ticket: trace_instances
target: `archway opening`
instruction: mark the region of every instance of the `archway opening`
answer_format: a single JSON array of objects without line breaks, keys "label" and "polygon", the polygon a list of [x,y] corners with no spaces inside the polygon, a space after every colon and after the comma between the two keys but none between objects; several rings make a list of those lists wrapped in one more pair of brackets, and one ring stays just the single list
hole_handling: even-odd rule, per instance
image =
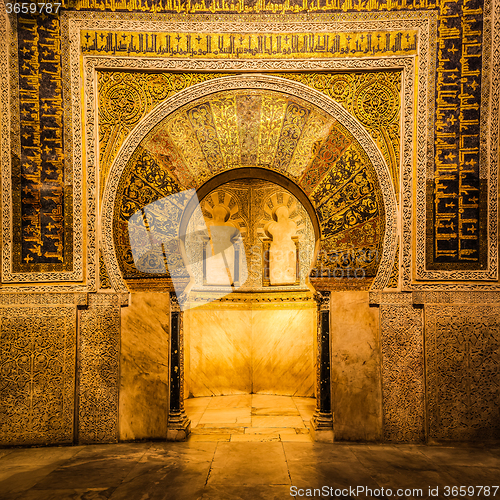
[{"label": "archway opening", "polygon": [[315,405],[316,386],[315,348],[317,307],[308,283],[308,276],[313,263],[316,239],[313,221],[305,207],[293,193],[280,185],[267,179],[262,171],[260,178],[228,175],[219,177],[219,183],[211,183],[211,189],[198,190],[199,208],[187,212],[185,249],[192,281],[184,314],[184,382],[185,408],[192,421],[192,432],[203,435],[225,427],[225,434],[237,435],[239,440],[250,439],[287,438],[291,435],[306,434]]}]

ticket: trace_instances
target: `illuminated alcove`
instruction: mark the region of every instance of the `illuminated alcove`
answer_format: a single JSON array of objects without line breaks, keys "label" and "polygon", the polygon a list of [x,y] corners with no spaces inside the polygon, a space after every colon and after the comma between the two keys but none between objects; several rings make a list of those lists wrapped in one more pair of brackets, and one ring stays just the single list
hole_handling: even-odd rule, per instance
[{"label": "illuminated alcove", "polygon": [[[200,200],[200,210],[193,212],[187,226],[185,245],[193,282],[188,297],[189,306],[184,314],[185,370],[185,395],[190,397],[250,393],[310,397],[315,395],[314,345],[315,341],[317,307],[308,284],[308,276],[314,259],[315,235],[313,224],[307,210],[291,192],[268,180],[256,178],[246,178],[227,182],[212,190]],[[215,229],[226,229],[227,234],[237,233],[234,245],[226,244],[213,265],[206,249],[211,243],[210,238],[200,239],[198,229],[204,224],[210,228],[212,239],[217,235]],[[213,270],[218,265],[224,271],[231,267],[226,285]],[[226,216],[220,226],[213,226],[218,211]],[[280,272],[285,269],[289,271],[289,277]]]}]

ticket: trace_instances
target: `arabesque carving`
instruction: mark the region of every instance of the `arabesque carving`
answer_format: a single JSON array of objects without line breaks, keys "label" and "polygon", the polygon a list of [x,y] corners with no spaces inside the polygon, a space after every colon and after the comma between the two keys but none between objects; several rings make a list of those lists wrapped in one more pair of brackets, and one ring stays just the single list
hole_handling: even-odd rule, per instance
[{"label": "arabesque carving", "polygon": [[79,366],[78,393],[78,425],[77,438],[79,443],[99,443],[118,442],[118,400],[119,378],[120,342],[120,297],[116,294],[102,293],[89,295],[89,307],[80,312],[80,326],[78,348]]},{"label": "arabesque carving", "polygon": [[64,305],[44,306],[31,304],[26,306],[14,306],[0,307],[0,445],[72,444],[74,428],[76,313],[76,305]]},{"label": "arabesque carving", "polygon": [[[196,87],[196,91],[188,89],[178,94],[171,99],[160,105],[136,128],[121,150],[112,170],[105,193],[103,213],[105,229],[104,233],[105,253],[109,259],[107,265],[112,281],[114,277],[118,280],[114,286],[122,287],[120,273],[117,268],[113,249],[115,245],[108,236],[108,230],[113,227],[109,216],[115,203],[116,193],[112,184],[119,181],[125,166],[142,138],[142,134],[150,131],[153,124],[157,123],[173,109],[179,109],[179,105],[183,102],[191,102],[197,97],[211,94],[213,89],[220,90],[225,87],[229,90],[237,90],[243,88],[267,89],[287,92],[312,103],[341,120],[354,134],[360,140],[368,159],[374,166],[384,199],[386,216],[385,220],[386,228],[383,250],[380,260],[379,276],[375,279],[374,286],[380,286],[388,279],[395,249],[394,243],[396,218],[395,217],[395,198],[389,173],[378,150],[371,139],[357,123],[339,107],[332,102],[328,103],[323,96],[318,95],[293,82],[289,82],[271,77],[258,76],[241,78],[232,77],[204,83]],[[372,205],[366,204],[360,210],[367,213],[372,211]]]}]

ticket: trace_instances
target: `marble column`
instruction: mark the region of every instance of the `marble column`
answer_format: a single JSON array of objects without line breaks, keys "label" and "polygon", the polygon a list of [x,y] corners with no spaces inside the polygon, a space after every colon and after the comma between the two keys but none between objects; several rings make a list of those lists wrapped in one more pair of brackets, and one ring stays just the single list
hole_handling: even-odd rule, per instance
[{"label": "marble column", "polygon": [[311,420],[311,433],[314,440],[321,442],[333,442],[334,438],[333,427],[333,420],[331,394],[331,371],[330,326],[330,291],[322,291],[317,293],[318,313],[317,352],[317,379],[316,410]]},{"label": "marble column", "polygon": [[176,294],[171,291],[170,296],[170,357],[169,364],[170,376],[169,399],[169,412],[167,422],[167,441],[182,441],[186,439],[190,432],[191,422],[187,416],[184,409],[184,353],[182,323],[182,314]]}]

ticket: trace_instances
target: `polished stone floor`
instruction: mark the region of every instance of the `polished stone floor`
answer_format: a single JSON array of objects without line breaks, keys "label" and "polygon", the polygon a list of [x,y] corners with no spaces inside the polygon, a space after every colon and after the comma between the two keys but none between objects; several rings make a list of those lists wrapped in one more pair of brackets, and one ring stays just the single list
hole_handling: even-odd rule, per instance
[{"label": "polished stone floor", "polygon": [[[291,487],[298,487],[296,498],[306,498],[308,488],[334,487],[333,495],[315,498],[437,498],[450,500],[464,497],[446,494],[445,486],[494,486],[500,484],[500,448],[446,447],[330,444],[297,442],[203,442],[192,440],[182,443],[154,442],[83,446],[0,450],[0,499],[45,500],[78,499],[85,500],[229,500],[284,499],[291,498]],[[397,490],[422,489],[422,495],[413,494],[397,497]],[[378,488],[391,488],[392,496],[376,495]],[[357,494],[357,487],[372,488],[373,495]],[[437,496],[429,496],[429,488],[439,488]],[[484,494],[464,498],[486,498]]]},{"label": "polished stone floor", "polygon": [[[337,498],[418,499],[500,498],[500,488],[493,494],[500,483],[500,447],[351,444],[342,443],[330,444],[310,442],[306,424],[312,411],[311,402],[293,398],[286,400],[231,396],[188,401],[189,413],[193,417],[194,433],[188,441],[180,443],[152,442],[65,447],[0,449],[0,499],[37,500],[79,499],[84,500],[268,500],[294,498]],[[474,487],[474,495],[462,495],[459,488],[455,493],[445,488],[454,486],[470,488],[461,491],[467,493]],[[479,493],[480,486],[490,488]]]},{"label": "polished stone floor", "polygon": [[192,435],[190,439],[194,441],[216,441],[249,442],[279,441],[312,442],[309,432],[309,422],[315,409],[316,400],[312,398],[244,394],[238,395],[194,398],[185,400],[185,409],[192,422]]}]

